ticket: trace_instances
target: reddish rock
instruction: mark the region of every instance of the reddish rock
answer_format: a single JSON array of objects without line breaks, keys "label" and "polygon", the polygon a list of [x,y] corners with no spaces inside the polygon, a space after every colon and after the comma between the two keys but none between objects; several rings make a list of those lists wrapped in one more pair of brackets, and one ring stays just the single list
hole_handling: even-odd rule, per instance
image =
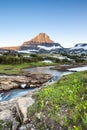
[{"label": "reddish rock", "polygon": [[19,50],[21,46],[13,46],[9,47],[3,47],[0,49],[11,50]]},{"label": "reddish rock", "polygon": [[40,34],[36,36],[36,37],[29,41],[24,42],[23,45],[29,45],[27,44],[37,43],[35,44],[40,43],[54,43],[54,41],[50,39],[50,38],[47,34],[43,33],[40,33]]}]

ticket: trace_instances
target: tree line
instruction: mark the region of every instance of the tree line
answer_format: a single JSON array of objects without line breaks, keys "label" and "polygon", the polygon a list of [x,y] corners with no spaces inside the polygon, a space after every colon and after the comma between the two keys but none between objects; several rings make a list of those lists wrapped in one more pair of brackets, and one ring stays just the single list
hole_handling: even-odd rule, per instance
[{"label": "tree line", "polygon": [[35,62],[42,60],[41,59],[37,57],[38,58],[34,57],[27,57],[19,56],[15,55],[17,56],[13,55],[15,56],[11,55],[1,55],[0,58],[0,64],[16,64],[20,63],[18,64],[22,63]]}]

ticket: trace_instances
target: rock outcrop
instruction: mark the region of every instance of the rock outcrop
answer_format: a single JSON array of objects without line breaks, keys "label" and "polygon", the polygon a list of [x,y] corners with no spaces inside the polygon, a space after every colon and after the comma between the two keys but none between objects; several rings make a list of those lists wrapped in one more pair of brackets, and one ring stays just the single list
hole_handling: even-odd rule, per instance
[{"label": "rock outcrop", "polygon": [[10,129],[15,130],[17,130],[21,124],[21,123],[25,123],[28,119],[27,116],[27,111],[28,107],[32,105],[34,102],[34,101],[31,96],[30,93],[29,95],[22,97],[16,98],[9,101],[1,102],[0,105],[0,128],[3,130],[12,130]]},{"label": "rock outcrop", "polygon": [[26,75],[4,75],[2,76],[1,74],[0,79],[0,91],[8,90],[18,88],[36,88],[41,87],[43,83],[47,82],[48,80],[52,78],[52,76],[48,74],[30,74],[30,73]]}]

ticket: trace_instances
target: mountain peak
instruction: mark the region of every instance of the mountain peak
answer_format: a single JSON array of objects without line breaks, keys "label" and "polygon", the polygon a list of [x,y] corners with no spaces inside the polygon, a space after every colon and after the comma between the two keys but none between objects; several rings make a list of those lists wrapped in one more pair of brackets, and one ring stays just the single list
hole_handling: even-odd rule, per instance
[{"label": "mountain peak", "polygon": [[38,35],[29,41],[23,43],[25,44],[22,45],[26,45],[34,43],[54,43],[54,41],[50,39],[50,37],[45,33],[39,33]]}]

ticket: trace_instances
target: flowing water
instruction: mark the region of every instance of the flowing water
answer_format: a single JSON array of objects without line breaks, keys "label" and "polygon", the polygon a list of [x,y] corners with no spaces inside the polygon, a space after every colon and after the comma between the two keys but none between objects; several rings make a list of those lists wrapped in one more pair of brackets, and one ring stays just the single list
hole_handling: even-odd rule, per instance
[{"label": "flowing water", "polygon": [[[63,72],[51,69],[49,69],[53,67],[51,66],[49,67],[37,67],[26,69],[23,70],[26,71],[33,73],[43,73],[50,74],[54,77],[52,79],[48,81],[48,83],[52,83],[59,79],[64,75],[72,73],[73,72]],[[0,102],[3,101],[9,100],[16,97],[22,96],[28,93],[29,92],[33,91],[34,90],[36,89],[28,88],[30,89],[17,89],[11,90],[4,92],[0,93]],[[74,71],[80,71],[87,70],[87,66],[83,67],[81,67],[69,69],[69,70]]]}]

